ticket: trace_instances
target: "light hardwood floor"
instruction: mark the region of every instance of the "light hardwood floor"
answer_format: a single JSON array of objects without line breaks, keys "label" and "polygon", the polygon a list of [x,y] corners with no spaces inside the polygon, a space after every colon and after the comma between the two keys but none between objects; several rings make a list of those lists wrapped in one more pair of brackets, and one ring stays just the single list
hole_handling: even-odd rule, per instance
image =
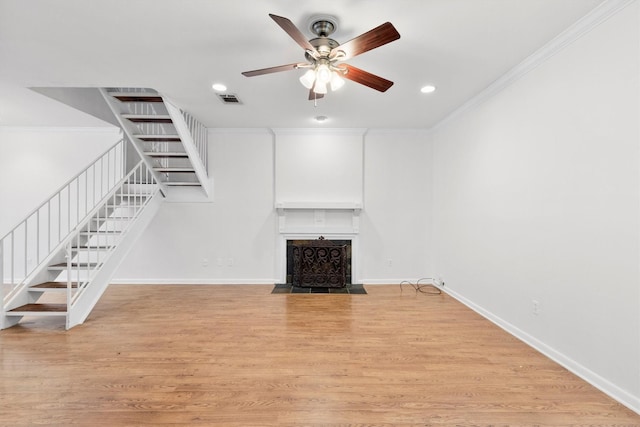
[{"label": "light hardwood floor", "polygon": [[61,321],[30,321],[0,333],[0,426],[52,425],[111,426],[135,425],[158,426],[487,426],[640,426],[640,417],[446,295],[428,296],[406,288],[401,296],[399,286],[366,286],[369,295],[271,295],[272,286],[236,285],[231,286],[111,285],[86,323],[66,332]]}]

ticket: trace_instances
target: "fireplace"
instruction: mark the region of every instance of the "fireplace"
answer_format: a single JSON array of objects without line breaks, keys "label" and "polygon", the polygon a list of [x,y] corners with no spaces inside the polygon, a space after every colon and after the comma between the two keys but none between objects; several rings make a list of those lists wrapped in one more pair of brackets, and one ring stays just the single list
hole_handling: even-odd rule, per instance
[{"label": "fireplace", "polygon": [[352,249],[351,240],[327,240],[322,237],[315,240],[287,240],[286,263],[286,282],[294,286],[303,287],[316,287],[339,288],[345,287],[352,283],[351,266],[351,255]]}]

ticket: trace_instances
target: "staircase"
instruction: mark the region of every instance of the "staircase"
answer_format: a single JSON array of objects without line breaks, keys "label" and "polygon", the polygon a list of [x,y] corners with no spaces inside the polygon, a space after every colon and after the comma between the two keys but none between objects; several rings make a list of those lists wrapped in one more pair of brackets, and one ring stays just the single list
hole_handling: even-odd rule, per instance
[{"label": "staircase", "polygon": [[188,201],[209,200],[211,193],[207,160],[207,129],[187,112],[182,111],[154,89],[122,88],[109,88],[98,90],[120,125],[126,138],[115,145],[38,207],[0,240],[0,329],[10,328],[26,318],[43,317],[63,319],[67,329],[84,322],[106,288],[120,263],[154,216],[163,200]]},{"label": "staircase", "polygon": [[189,114],[179,109],[155,90],[146,88],[101,88],[101,93],[140,156],[152,171],[154,176],[169,199],[178,194],[184,200],[185,190],[176,193],[175,187],[196,189],[203,198],[209,197],[211,191],[207,170],[207,132],[205,127]]},{"label": "staircase", "polygon": [[156,213],[162,201],[162,196],[153,171],[141,160],[125,175],[127,160],[125,141],[120,141],[37,208],[23,221],[0,240],[0,295],[2,302],[0,317],[0,329],[14,326],[24,318],[47,317],[64,319],[67,329],[84,322],[106,288],[120,263]]}]

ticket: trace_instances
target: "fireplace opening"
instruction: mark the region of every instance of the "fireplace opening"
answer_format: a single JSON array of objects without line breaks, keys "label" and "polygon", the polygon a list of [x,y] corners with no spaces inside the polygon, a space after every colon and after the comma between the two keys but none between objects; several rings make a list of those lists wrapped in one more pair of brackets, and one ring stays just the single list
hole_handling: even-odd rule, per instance
[{"label": "fireplace opening", "polygon": [[286,283],[298,287],[323,287],[334,288],[345,287],[351,284],[352,280],[351,266],[352,262],[352,240],[329,240],[321,238],[316,240],[287,240],[286,255]]}]

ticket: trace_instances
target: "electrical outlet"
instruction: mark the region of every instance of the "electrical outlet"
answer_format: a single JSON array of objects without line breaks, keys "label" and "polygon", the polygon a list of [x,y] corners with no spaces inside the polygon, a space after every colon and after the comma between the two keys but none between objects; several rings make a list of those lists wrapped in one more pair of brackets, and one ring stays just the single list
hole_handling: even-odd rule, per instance
[{"label": "electrical outlet", "polygon": [[388,259],[387,261],[387,265],[388,267],[392,267],[393,263],[393,260],[392,259]]},{"label": "electrical outlet", "polygon": [[536,300],[532,300],[532,313],[535,315],[539,315],[540,313],[540,302]]},{"label": "electrical outlet", "polygon": [[208,267],[209,263],[209,260],[207,258],[203,258],[202,261],[202,266],[204,267]]}]

